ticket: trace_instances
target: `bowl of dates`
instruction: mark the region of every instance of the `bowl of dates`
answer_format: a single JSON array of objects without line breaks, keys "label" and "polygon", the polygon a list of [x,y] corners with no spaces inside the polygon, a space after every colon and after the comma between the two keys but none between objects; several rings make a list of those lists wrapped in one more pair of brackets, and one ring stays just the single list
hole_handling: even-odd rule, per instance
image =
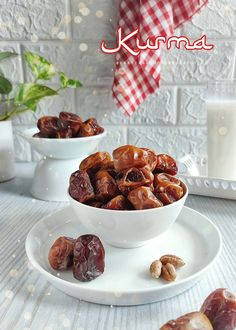
[{"label": "bowl of dates", "polygon": [[99,144],[106,135],[106,131],[100,126],[95,118],[90,118],[83,122],[81,118],[76,114],[65,112],[60,112],[59,117],[51,116],[46,116],[42,117],[38,120],[37,127],[27,129],[19,134],[32,146],[32,148],[41,155],[41,159],[36,166],[31,189],[31,194],[36,198],[48,201],[68,201],[67,191],[69,178],[72,172],[78,168],[78,164],[86,157],[97,150]]},{"label": "bowl of dates", "polygon": [[103,139],[106,133],[103,127],[101,127],[95,118],[90,118],[83,122],[83,120],[77,114],[66,112],[60,112],[59,117],[53,116],[45,116],[40,118],[37,123],[37,127],[28,129],[23,132],[22,135],[39,153],[49,158],[60,159],[75,159],[79,157],[84,157],[94,151],[97,147],[99,141]]},{"label": "bowl of dates", "polygon": [[182,209],[188,194],[188,189],[186,185],[176,177],[178,170],[175,160],[170,156],[166,154],[156,154],[153,150],[145,148],[140,148],[130,145],[125,145],[114,150],[112,156],[107,152],[97,152],[87,157],[81,162],[78,170],[71,174],[70,179],[68,193],[70,202],[79,220],[85,228],[96,234],[108,243],[117,247],[130,248],[141,246],[165,232],[174,223]]}]

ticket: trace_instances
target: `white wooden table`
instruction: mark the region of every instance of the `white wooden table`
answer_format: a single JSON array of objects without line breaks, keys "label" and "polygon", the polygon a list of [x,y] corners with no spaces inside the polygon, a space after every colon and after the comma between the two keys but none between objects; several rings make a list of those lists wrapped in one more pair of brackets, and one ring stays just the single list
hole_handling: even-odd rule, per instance
[{"label": "white wooden table", "polygon": [[133,307],[118,307],[97,305],[77,300],[59,291],[47,282],[28,262],[24,247],[25,239],[32,226],[43,217],[65,206],[65,203],[52,203],[36,200],[31,197],[29,191],[32,172],[32,164],[20,164],[18,168],[17,178],[9,182],[0,184],[0,330],[24,329],[45,330],[72,329],[83,330],[116,330],[120,329],[135,330],[156,330],[168,320],[194,310],[198,310],[203,300],[210,292],[219,287],[227,287],[236,293],[236,202],[195,196],[189,196],[187,205],[201,212],[210,218],[219,228],[223,234],[224,244],[223,252],[217,263],[205,277],[194,287],[183,294],[171,299],[157,303]]}]

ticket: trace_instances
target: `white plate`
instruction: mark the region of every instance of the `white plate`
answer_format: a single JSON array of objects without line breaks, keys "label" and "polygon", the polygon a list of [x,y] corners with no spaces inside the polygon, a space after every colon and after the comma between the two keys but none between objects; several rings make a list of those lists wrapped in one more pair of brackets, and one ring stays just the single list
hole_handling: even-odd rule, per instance
[{"label": "white plate", "polygon": [[[39,270],[42,275],[55,286],[62,291],[77,298],[91,302],[110,305],[134,305],[150,303],[163,300],[177,295],[190,288],[207,272],[219,255],[222,247],[222,241],[220,232],[206,217],[191,209],[184,207],[177,221],[168,231],[146,246],[134,249],[120,249],[104,244],[106,255],[106,266],[104,274],[91,282],[83,283],[74,279],[71,270],[57,272],[50,267],[47,258],[49,248],[58,236],[70,236],[75,238],[87,232],[75,219],[75,215],[69,207],[43,219],[35,225],[28,235],[26,241],[26,251],[29,259],[35,268]],[[149,274],[149,267],[151,262],[164,254],[175,254],[185,259],[186,265],[177,271],[178,275],[175,282],[167,283],[160,279],[156,280],[151,278]]]}]

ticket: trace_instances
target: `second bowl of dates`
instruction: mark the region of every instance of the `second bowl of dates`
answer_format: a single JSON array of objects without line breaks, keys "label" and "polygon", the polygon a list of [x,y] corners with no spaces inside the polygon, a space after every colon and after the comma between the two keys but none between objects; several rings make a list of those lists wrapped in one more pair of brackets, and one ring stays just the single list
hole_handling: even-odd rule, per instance
[{"label": "second bowl of dates", "polygon": [[97,152],[87,157],[81,162],[78,170],[71,174],[68,193],[70,202],[79,220],[87,230],[96,234],[108,243],[114,246],[124,248],[134,248],[145,244],[165,232],[177,219],[182,209],[188,194],[188,187],[176,177],[178,169],[175,161],[171,156],[164,154],[156,154],[153,150],[145,148],[140,148],[130,145],[125,145],[114,150],[112,156],[107,152]]},{"label": "second bowl of dates", "polygon": [[91,118],[83,122],[81,118],[75,114],[65,112],[61,112],[59,117],[49,116],[45,116],[39,119],[37,124],[38,128],[30,128],[21,133],[21,136],[29,142],[35,150],[41,154],[42,158],[38,163],[36,167],[31,192],[33,196],[39,199],[50,201],[68,201],[67,191],[68,187],[68,182],[71,172],[76,170],[80,162],[90,154],[96,151],[99,143],[106,135],[106,131],[100,126],[95,118]]}]

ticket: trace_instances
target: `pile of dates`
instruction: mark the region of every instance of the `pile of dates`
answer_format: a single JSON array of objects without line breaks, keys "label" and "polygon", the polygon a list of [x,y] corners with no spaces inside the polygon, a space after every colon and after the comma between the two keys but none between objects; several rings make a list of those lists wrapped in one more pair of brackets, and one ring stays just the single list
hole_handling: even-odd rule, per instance
[{"label": "pile of dates", "polygon": [[203,304],[199,312],[195,312],[184,315],[175,320],[171,320],[161,327],[160,330],[236,330],[236,296],[226,289],[220,288],[211,293],[206,299]]},{"label": "pile of dates", "polygon": [[50,249],[48,257],[49,262],[52,268],[56,270],[66,270],[72,266],[73,276],[80,281],[87,282],[93,280],[99,276],[104,272],[105,264],[105,251],[101,241],[97,236],[88,234],[89,235],[83,235],[75,239],[63,236],[58,238],[54,243]]},{"label": "pile of dates", "polygon": [[178,172],[176,162],[171,156],[164,154],[156,154],[153,150],[145,148],[140,148],[130,145],[126,145],[113,150],[113,159],[108,152],[98,152],[91,155],[82,161],[79,167],[79,170],[73,173],[70,178],[69,192],[71,197],[76,200],[87,205],[99,208],[115,210],[139,210],[157,208],[167,205],[179,200],[185,193],[184,188],[180,180],[173,176]]},{"label": "pile of dates", "polygon": [[55,138],[62,139],[66,138],[87,137],[97,135],[103,133],[104,129],[100,126],[95,118],[90,118],[83,122],[80,116],[73,113],[65,112],[60,112],[59,117],[53,116],[43,116],[38,120],[37,125],[39,132],[34,135],[34,137],[41,138]]}]

